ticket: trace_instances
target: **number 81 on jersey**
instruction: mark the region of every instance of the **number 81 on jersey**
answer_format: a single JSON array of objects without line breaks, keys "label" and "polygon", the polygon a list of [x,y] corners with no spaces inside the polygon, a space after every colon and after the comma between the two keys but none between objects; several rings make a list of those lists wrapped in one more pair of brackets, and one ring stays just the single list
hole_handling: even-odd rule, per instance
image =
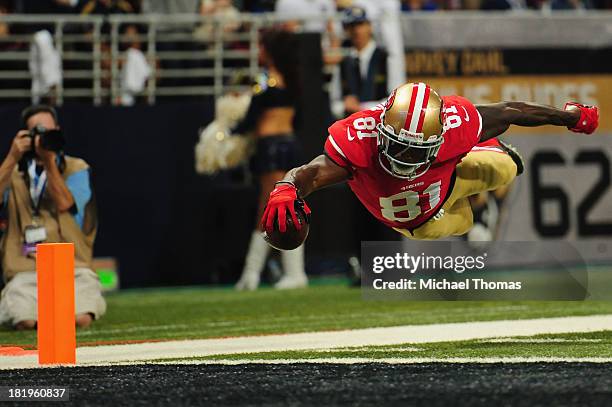
[{"label": "number 81 on jersey", "polygon": [[379,201],[381,208],[382,216],[386,219],[396,222],[407,222],[413,220],[423,213],[427,213],[433,209],[439,204],[440,200],[441,181],[437,181],[426,188],[423,192],[424,199],[421,200],[418,192],[409,190],[398,193],[388,197],[380,197]]}]

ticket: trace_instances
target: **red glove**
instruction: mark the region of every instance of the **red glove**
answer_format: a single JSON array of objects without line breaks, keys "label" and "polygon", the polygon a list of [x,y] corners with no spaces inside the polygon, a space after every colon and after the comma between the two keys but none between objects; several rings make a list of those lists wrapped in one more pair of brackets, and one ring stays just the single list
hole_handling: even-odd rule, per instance
[{"label": "red glove", "polygon": [[576,124],[573,128],[568,126],[568,129],[574,132],[590,134],[596,130],[598,126],[599,114],[598,107],[594,106],[588,106],[577,103],[571,102],[567,102],[565,105],[564,110],[570,110],[579,109],[581,114],[579,119]]},{"label": "red glove", "polygon": [[282,234],[287,231],[286,218],[287,209],[291,216],[293,223],[298,231],[301,229],[301,225],[297,218],[296,209],[296,204],[303,209],[307,217],[311,212],[307,204],[301,199],[297,198],[297,188],[292,183],[286,182],[277,183],[276,187],[270,194],[268,202],[261,220],[261,225],[270,235],[274,228],[274,220],[278,214],[278,224],[279,230]]}]

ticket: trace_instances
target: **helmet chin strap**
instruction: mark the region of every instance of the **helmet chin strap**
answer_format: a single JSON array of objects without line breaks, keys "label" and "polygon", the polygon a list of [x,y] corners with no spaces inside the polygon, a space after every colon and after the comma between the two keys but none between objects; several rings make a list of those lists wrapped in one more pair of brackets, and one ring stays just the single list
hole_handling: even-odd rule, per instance
[{"label": "helmet chin strap", "polygon": [[[431,162],[420,166],[415,170],[413,174],[408,175],[404,175],[396,173],[392,169],[391,164],[385,155],[385,158],[389,164],[390,169],[384,164],[383,159],[383,152],[379,152],[378,157],[380,166],[389,174],[397,178],[404,179],[410,181],[414,180],[425,174],[429,169],[431,165]],[[421,167],[426,167],[421,171],[420,172]]]}]

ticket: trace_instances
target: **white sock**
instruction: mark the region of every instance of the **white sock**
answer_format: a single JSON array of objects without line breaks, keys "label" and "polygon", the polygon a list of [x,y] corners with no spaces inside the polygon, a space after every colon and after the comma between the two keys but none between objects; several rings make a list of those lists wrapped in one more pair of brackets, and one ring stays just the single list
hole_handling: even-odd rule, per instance
[{"label": "white sock", "polygon": [[236,285],[236,288],[240,290],[255,290],[259,284],[260,276],[271,248],[264,239],[259,230],[255,230],[252,234],[242,274],[240,279]]},{"label": "white sock", "polygon": [[276,283],[275,288],[286,289],[305,287],[308,281],[304,266],[304,246],[302,245],[296,249],[289,251],[281,251],[281,262],[284,273],[283,277]]}]

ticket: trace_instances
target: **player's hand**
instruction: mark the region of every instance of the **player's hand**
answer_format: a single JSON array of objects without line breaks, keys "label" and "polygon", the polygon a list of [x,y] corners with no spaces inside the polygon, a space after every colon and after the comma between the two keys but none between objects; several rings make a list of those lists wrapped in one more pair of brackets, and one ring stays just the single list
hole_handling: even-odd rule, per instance
[{"label": "player's hand", "polygon": [[29,136],[29,130],[20,130],[17,134],[12,143],[9,154],[14,160],[16,162],[20,161],[24,154],[32,149],[32,140]]},{"label": "player's hand", "polygon": [[287,231],[287,210],[297,230],[301,230],[301,225],[297,218],[296,209],[296,203],[302,207],[307,218],[311,212],[307,204],[297,196],[297,189],[294,184],[282,182],[277,184],[275,189],[270,194],[261,222],[262,227],[267,233],[271,234],[274,229],[274,220],[278,218],[278,227],[280,232],[283,233]]},{"label": "player's hand", "polygon": [[594,132],[598,128],[599,112],[598,107],[594,106],[590,106],[584,105],[577,103],[571,102],[567,102],[565,105],[564,110],[568,111],[571,110],[580,110],[580,116],[576,123],[573,127],[568,126],[568,129],[574,132],[590,134]]}]

